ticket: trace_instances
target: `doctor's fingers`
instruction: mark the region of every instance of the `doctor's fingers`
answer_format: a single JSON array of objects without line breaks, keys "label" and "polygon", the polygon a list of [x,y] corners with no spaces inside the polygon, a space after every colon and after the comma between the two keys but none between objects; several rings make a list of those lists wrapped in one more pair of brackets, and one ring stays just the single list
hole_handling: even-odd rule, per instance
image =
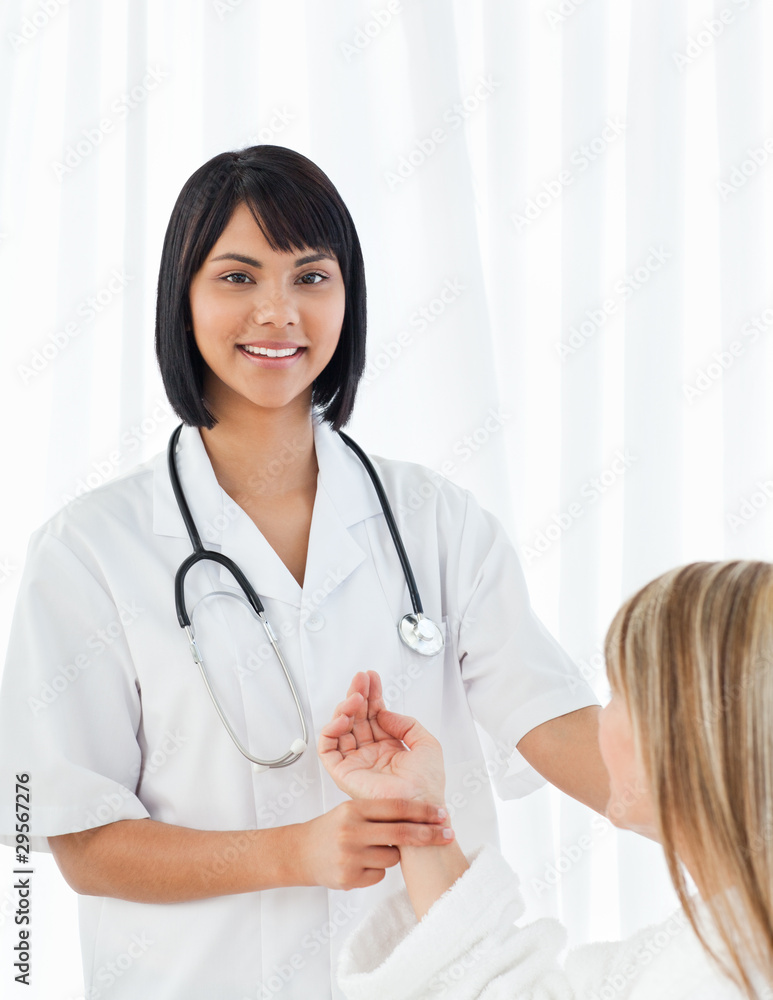
[{"label": "doctor's fingers", "polygon": [[368,843],[374,846],[402,847],[407,846],[429,846],[448,844],[454,836],[445,815],[441,816],[438,807],[427,802],[409,799],[360,799],[347,804],[363,818],[369,821],[363,831]]},{"label": "doctor's fingers", "polygon": [[437,824],[442,826],[446,818],[445,812],[441,815],[439,806],[417,799],[390,798],[392,799],[365,799],[351,800],[343,806],[369,820],[384,824],[401,821],[411,824]]},{"label": "doctor's fingers", "polygon": [[369,869],[384,869],[396,866],[400,860],[400,852],[398,848],[393,846],[370,846],[363,851],[360,859],[364,868]]}]

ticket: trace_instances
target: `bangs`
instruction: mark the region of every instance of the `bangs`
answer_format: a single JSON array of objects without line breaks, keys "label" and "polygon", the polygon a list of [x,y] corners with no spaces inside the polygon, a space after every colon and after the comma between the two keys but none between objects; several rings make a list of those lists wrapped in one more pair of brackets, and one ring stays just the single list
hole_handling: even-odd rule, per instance
[{"label": "bangs", "polygon": [[328,205],[312,198],[289,177],[279,174],[269,177],[266,172],[259,174],[250,174],[241,179],[238,189],[238,201],[246,203],[272,250],[280,253],[307,248],[328,251],[340,259],[346,247],[346,234],[343,230],[340,218],[326,210]]}]

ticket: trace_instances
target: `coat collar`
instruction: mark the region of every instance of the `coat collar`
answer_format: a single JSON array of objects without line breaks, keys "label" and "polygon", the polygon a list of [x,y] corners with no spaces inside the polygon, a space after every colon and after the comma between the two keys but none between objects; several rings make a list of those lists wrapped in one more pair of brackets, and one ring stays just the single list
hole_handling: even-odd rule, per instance
[{"label": "coat collar", "polygon": [[[379,501],[368,475],[360,462],[329,424],[315,418],[313,428],[319,471],[303,591],[248,515],[230,499],[217,481],[198,428],[183,426],[178,443],[176,461],[183,489],[204,546],[226,554],[240,565],[260,595],[275,598],[298,607],[308,603],[319,604],[320,590],[330,594],[366,557],[347,529],[363,520],[382,513]],[[156,534],[187,539],[187,533],[172,490],[165,451],[156,457],[154,468],[153,529]],[[227,583],[233,578],[223,568],[220,581]]]}]

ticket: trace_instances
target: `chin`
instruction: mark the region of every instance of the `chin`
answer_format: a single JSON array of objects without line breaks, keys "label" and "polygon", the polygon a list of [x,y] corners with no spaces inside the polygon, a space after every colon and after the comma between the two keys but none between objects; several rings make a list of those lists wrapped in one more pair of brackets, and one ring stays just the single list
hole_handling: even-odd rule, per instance
[{"label": "chin", "polygon": [[605,810],[605,816],[616,828],[633,832],[652,840],[660,841],[656,823],[648,811],[636,810],[631,808],[624,800],[611,796]]},{"label": "chin", "polygon": [[611,793],[605,809],[605,817],[616,827],[622,829],[631,829],[634,818],[631,815],[631,803],[626,801],[628,795],[617,795],[614,790]]},{"label": "chin", "polygon": [[620,809],[619,804],[614,802],[610,799],[605,810],[605,817],[616,827],[620,829],[627,829],[628,827],[625,821],[625,811]]}]

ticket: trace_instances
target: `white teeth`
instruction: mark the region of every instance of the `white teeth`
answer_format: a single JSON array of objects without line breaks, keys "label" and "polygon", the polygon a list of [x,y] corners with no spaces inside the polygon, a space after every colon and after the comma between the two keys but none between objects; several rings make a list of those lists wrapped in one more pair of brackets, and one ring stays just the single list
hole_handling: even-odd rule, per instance
[{"label": "white teeth", "polygon": [[258,347],[254,347],[250,345],[240,345],[243,350],[256,355],[273,358],[278,357],[286,357],[294,355],[298,349],[297,347],[282,349],[273,349]]}]

